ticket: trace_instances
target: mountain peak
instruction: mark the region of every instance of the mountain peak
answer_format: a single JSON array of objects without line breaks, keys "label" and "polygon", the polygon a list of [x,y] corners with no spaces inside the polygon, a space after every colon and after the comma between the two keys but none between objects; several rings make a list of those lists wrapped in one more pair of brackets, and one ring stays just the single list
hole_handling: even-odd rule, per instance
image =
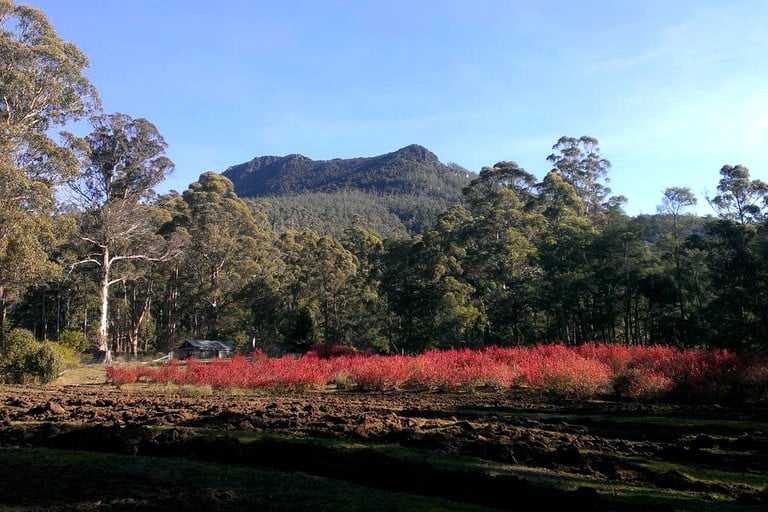
[{"label": "mountain peak", "polygon": [[439,160],[437,156],[426,148],[417,144],[412,144],[396,150],[394,153],[396,155],[423,160],[438,162]]}]

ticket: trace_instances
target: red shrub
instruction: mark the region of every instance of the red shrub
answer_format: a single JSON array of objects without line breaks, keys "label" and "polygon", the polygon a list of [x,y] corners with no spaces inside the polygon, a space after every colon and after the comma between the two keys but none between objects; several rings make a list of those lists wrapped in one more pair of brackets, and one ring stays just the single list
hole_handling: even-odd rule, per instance
[{"label": "red shrub", "polygon": [[631,368],[616,374],[613,378],[613,392],[619,396],[640,399],[648,399],[657,398],[666,394],[672,389],[673,383],[672,379],[652,370],[637,368]]},{"label": "red shrub", "polygon": [[308,350],[307,355],[315,355],[319,358],[324,359],[328,359],[357,354],[357,350],[353,347],[352,347],[325,342],[313,344]]},{"label": "red shrub", "polygon": [[184,365],[175,360],[160,366],[110,366],[106,369],[108,378],[117,384],[147,380],[166,383],[208,385],[214,388],[265,388],[279,390],[322,389],[327,383],[336,382],[338,386],[366,390],[394,390],[406,387],[445,391],[470,391],[483,388],[502,390],[518,385],[566,396],[591,397],[610,393],[641,399],[665,396],[697,400],[715,400],[742,395],[746,398],[768,399],[768,354],[738,355],[729,351],[681,350],[663,346],[631,346],[591,343],[576,347],[555,344],[521,347],[431,351],[415,356],[372,356],[344,353],[337,346],[326,344],[301,357],[287,356],[271,358],[258,351],[248,358],[236,356],[229,360],[218,359],[206,363],[190,359]]}]

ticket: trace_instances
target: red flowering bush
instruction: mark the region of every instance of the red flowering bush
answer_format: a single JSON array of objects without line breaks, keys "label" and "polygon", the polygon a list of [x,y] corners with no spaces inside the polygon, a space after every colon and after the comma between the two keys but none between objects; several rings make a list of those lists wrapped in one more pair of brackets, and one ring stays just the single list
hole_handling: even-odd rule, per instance
[{"label": "red flowering bush", "polygon": [[673,386],[673,379],[652,370],[637,368],[630,368],[622,372],[615,374],[612,380],[612,385],[614,393],[619,396],[638,399],[648,399],[661,397],[670,391]]},{"label": "red flowering bush", "polygon": [[661,346],[631,346],[590,343],[576,347],[554,344],[519,347],[430,351],[414,356],[376,356],[342,353],[332,346],[312,351],[301,357],[289,355],[271,358],[262,353],[204,362],[191,359],[184,362],[175,361],[159,366],[110,366],[106,368],[108,378],[117,385],[145,380],[162,383],[188,384],[216,388],[261,388],[277,390],[321,389],[334,382],[339,388],[382,391],[406,388],[450,392],[486,389],[501,391],[517,386],[540,390],[557,395],[586,398],[612,394],[636,399],[671,398],[690,400],[755,399],[768,401],[768,354],[738,354],[723,350],[682,350]]},{"label": "red flowering bush", "polygon": [[417,387],[423,387],[428,389],[446,391],[471,391],[482,388],[489,388],[495,390],[509,389],[513,381],[513,371],[508,364],[495,358],[492,353],[462,349],[464,350],[430,351],[415,357],[412,365],[410,382]]},{"label": "red flowering bush", "polygon": [[307,355],[314,355],[322,359],[328,359],[357,354],[356,348],[352,347],[341,345],[326,342],[313,344],[308,350]]},{"label": "red flowering bush", "polygon": [[136,382],[139,372],[139,366],[107,366],[105,369],[107,379],[117,385],[127,384]]}]

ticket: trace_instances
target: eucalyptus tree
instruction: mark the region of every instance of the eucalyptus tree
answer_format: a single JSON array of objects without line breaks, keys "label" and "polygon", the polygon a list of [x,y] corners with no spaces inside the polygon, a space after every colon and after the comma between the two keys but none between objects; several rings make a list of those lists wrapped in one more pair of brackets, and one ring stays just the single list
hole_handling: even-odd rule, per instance
[{"label": "eucalyptus tree", "polygon": [[741,225],[755,224],[765,218],[768,201],[768,184],[760,180],[750,180],[750,170],[742,165],[724,165],[720,171],[721,178],[717,188],[718,194],[711,198],[707,198],[709,203],[717,213],[721,219],[732,221]]},{"label": "eucalyptus tree", "polygon": [[155,187],[174,169],[173,163],[164,155],[167,145],[154,125],[143,118],[134,119],[124,114],[97,115],[91,119],[93,132],[81,139],[69,134],[69,145],[81,160],[81,174],[69,184],[69,198],[77,208],[78,236],[81,246],[80,258],[72,263],[73,268],[82,265],[92,265],[98,268],[99,296],[99,324],[95,346],[105,363],[112,359],[108,331],[109,321],[109,294],[111,286],[135,277],[137,262],[168,260],[175,252],[172,246],[157,232],[164,219],[159,212],[151,207]]},{"label": "eucalyptus tree", "polygon": [[251,329],[248,301],[256,300],[264,294],[270,296],[281,273],[281,264],[274,246],[274,234],[268,226],[265,216],[256,215],[246,202],[235,194],[233,183],[226,177],[214,172],[205,172],[182,193],[183,202],[176,205],[176,229],[185,231],[188,242],[188,249],[178,264],[182,283],[177,279],[175,284],[187,296],[179,298],[183,310],[186,327],[192,334],[215,338],[225,336],[247,336]]},{"label": "eucalyptus tree", "polygon": [[351,287],[358,292],[351,295],[344,307],[346,320],[342,335],[344,344],[364,348],[386,351],[390,348],[388,334],[391,319],[387,305],[386,297],[381,288],[382,268],[385,251],[384,239],[367,223],[357,218],[354,225],[345,230],[340,240],[343,247],[353,255],[356,271]]},{"label": "eucalyptus tree", "polygon": [[[668,247],[674,264],[674,275],[680,323],[683,331],[687,331],[684,326],[687,322],[688,316],[684,274],[688,269],[684,268],[685,250],[684,240],[681,233],[683,216],[686,208],[697,204],[697,199],[688,187],[671,187],[664,190],[661,204],[658,208],[659,213],[669,217],[671,221],[671,232],[662,237],[661,243]],[[687,337],[686,332],[681,333],[683,339]]]},{"label": "eucalyptus tree", "polygon": [[439,219],[440,227],[412,239],[389,241],[384,261],[384,271],[382,277],[382,289],[386,295],[390,309],[394,317],[389,334],[392,348],[397,351],[419,352],[431,348],[444,348],[472,344],[481,339],[485,322],[482,312],[473,298],[474,288],[462,277],[464,250],[451,234],[453,227],[447,226],[467,214],[461,207],[454,207]]},{"label": "eucalyptus tree", "polygon": [[606,185],[608,181],[607,175],[611,165],[609,161],[601,155],[597,139],[589,136],[574,137],[562,136],[552,148],[555,152],[548,156],[547,160],[553,164],[553,171],[557,172],[569,183],[573,186],[579,199],[584,203],[584,215],[595,215],[603,209],[603,204],[611,190]]},{"label": "eucalyptus tree", "polygon": [[765,224],[768,220],[768,184],[757,179],[752,180],[748,169],[741,165],[724,165],[720,171],[721,178],[717,187],[718,195],[707,199],[719,217],[707,223],[710,276],[713,289],[717,291],[717,296],[709,306],[708,318],[712,321],[712,328],[719,343],[737,346],[747,344],[766,344],[765,334],[768,330],[768,275],[765,266]]},{"label": "eucalyptus tree", "polygon": [[12,0],[0,0],[0,123],[0,262],[0,322],[4,321],[8,307],[17,301],[24,289],[49,278],[55,269],[47,252],[55,240],[51,228],[56,186],[77,171],[77,160],[70,150],[57,143],[51,136],[52,129],[87,115],[99,106],[98,95],[84,73],[89,61],[74,44],[62,40],[43,12],[29,6],[17,5]]},{"label": "eucalyptus tree", "polygon": [[591,337],[590,302],[596,293],[594,271],[597,264],[593,247],[599,236],[594,214],[590,215],[587,203],[574,184],[558,171],[550,171],[538,186],[538,207],[542,213],[546,226],[537,244],[539,256],[538,261],[542,268],[544,277],[540,293],[541,307],[547,317],[547,338],[571,342],[584,341]]},{"label": "eucalyptus tree", "polygon": [[454,231],[466,253],[462,263],[466,280],[475,289],[475,298],[485,320],[484,335],[487,341],[494,343],[519,343],[539,336],[534,319],[534,296],[541,275],[537,260],[536,244],[544,226],[543,218],[537,206],[536,179],[515,162],[500,162],[491,167],[485,167],[465,190],[470,217]]},{"label": "eucalyptus tree", "polygon": [[304,350],[312,341],[344,342],[349,323],[356,320],[348,317],[347,304],[356,300],[359,290],[355,289],[359,260],[335,238],[307,229],[301,231],[289,229],[280,234],[278,242],[286,268],[286,285],[283,289],[284,319],[281,331],[294,350]]}]

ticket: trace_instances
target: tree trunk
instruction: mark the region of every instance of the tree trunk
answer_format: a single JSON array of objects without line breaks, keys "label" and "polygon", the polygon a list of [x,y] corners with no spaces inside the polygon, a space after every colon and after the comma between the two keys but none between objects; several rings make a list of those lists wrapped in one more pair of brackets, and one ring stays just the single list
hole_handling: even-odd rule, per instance
[{"label": "tree trunk", "polygon": [[138,347],[141,327],[143,323],[150,306],[151,299],[148,294],[142,304],[142,308],[138,317],[133,323],[129,336],[131,348],[134,357],[138,356]]},{"label": "tree trunk", "polygon": [[101,363],[108,364],[112,362],[112,355],[109,347],[108,330],[108,316],[109,274],[109,251],[107,247],[103,248],[100,287],[100,310],[99,325],[97,333],[97,343],[98,357]]}]

